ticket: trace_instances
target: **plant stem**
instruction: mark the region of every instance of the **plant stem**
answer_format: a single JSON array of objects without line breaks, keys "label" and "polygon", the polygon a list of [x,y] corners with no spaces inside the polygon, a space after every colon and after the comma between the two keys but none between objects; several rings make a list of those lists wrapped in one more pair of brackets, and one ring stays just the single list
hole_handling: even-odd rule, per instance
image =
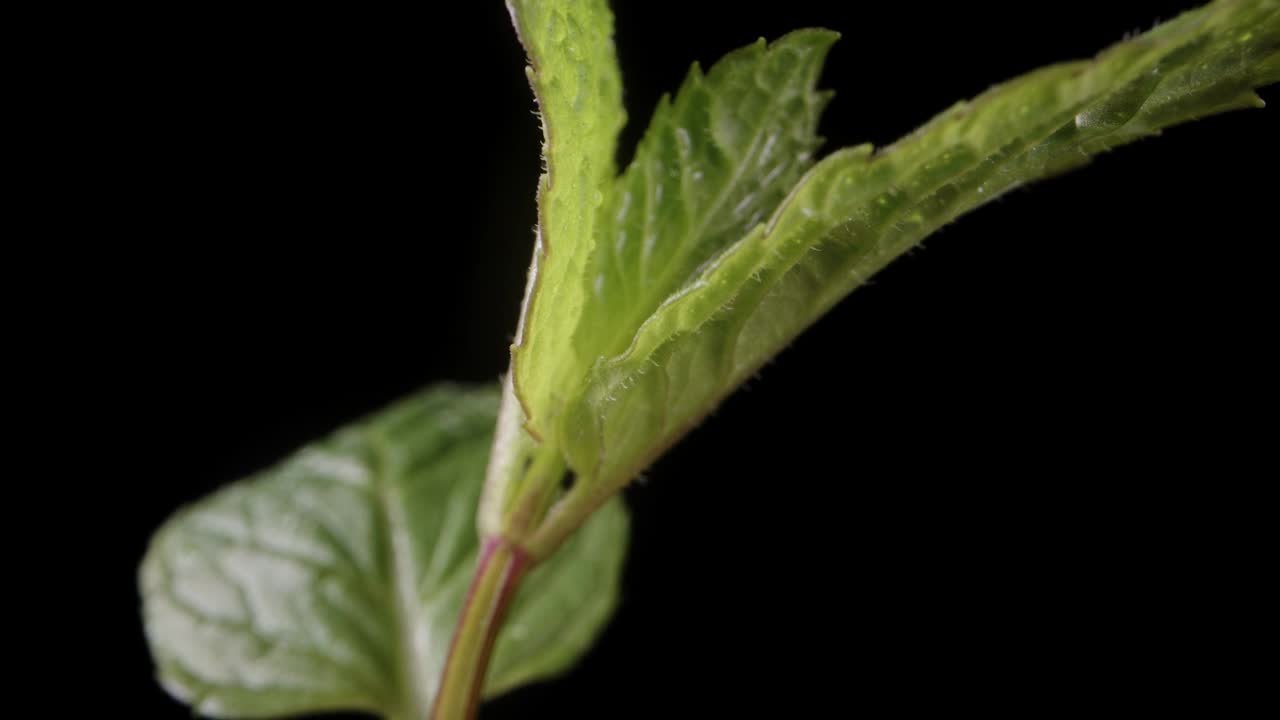
[{"label": "plant stem", "polygon": [[528,554],[503,537],[489,537],[484,540],[480,557],[467,598],[462,609],[431,716],[431,720],[470,720],[476,716],[484,678],[495,640],[506,610],[530,564]]}]

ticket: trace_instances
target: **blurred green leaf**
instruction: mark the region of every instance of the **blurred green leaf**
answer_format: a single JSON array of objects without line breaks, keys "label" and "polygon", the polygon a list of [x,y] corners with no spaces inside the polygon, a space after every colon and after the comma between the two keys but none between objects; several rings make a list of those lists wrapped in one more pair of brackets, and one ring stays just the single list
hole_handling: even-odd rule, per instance
[{"label": "blurred green leaf", "polygon": [[[162,685],[204,716],[252,719],[347,708],[418,720],[427,716],[479,548],[473,521],[496,413],[497,392],[444,386],[422,392],[304,449],[271,470],[231,486],[177,513],[155,536],[139,573],[146,630]],[[527,577],[499,637],[486,685],[487,696],[554,675],[582,656],[615,606],[629,524],[619,500],[593,518],[577,536]]]}]

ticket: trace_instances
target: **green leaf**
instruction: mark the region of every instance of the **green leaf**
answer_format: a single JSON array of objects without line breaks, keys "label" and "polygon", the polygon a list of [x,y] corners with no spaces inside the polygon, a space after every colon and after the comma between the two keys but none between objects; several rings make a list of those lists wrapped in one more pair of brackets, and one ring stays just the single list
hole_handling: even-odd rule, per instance
[{"label": "green leaf", "polygon": [[592,367],[601,358],[622,354],[638,327],[688,281],[691,269],[701,266],[769,215],[814,162],[813,156],[821,141],[816,132],[819,117],[831,95],[814,90],[825,56],[838,35],[827,30],[796,31],[769,45],[763,40],[724,56],[705,76],[695,63],[675,98],[663,96],[629,167],[615,185],[605,216],[603,237],[589,259],[585,279],[591,297],[572,342],[583,366]]},{"label": "green leaf", "polygon": [[[1053,65],[995,87],[974,100],[959,103],[901,141],[877,151],[866,145],[836,152],[813,167],[761,221],[738,235],[693,242],[698,252],[684,253],[682,240],[673,241],[678,260],[663,269],[657,292],[669,292],[659,303],[630,289],[654,281],[639,262],[618,260],[606,279],[643,318],[613,309],[608,298],[593,298],[574,334],[574,345],[593,350],[584,337],[602,332],[585,318],[623,318],[602,355],[576,361],[590,373],[577,394],[565,382],[561,444],[579,481],[528,542],[532,547],[552,546],[579,521],[682,436],[732,390],[833,305],[869,277],[943,224],[1015,187],[1076,167],[1100,152],[1204,115],[1261,104],[1252,88],[1277,81],[1280,64],[1280,4],[1274,0],[1220,0],[1107,50],[1093,60]],[[658,193],[649,191],[645,218],[663,218],[678,238],[698,205],[681,192]],[[678,137],[673,149],[653,153],[674,162],[667,175],[684,179],[694,172],[698,159],[681,154]],[[630,173],[619,182],[609,208],[622,208],[638,188]],[[670,148],[668,110],[660,108],[650,143]],[[715,134],[715,125],[691,115],[684,127],[691,138]],[[611,228],[629,235],[648,231],[637,218]],[[597,250],[597,264],[582,282],[596,284],[607,251]],[[801,88],[810,75],[798,73]]]},{"label": "green leaf", "polygon": [[[626,173],[616,183],[606,215],[605,232],[588,261],[585,280],[590,298],[570,344],[579,354],[578,366],[589,369],[628,350],[639,328],[664,305],[687,290],[692,275],[770,214],[814,162],[813,157],[822,140],[815,134],[820,114],[832,95],[814,89],[826,55],[838,35],[826,30],[800,30],[769,44],[762,40],[724,56],[705,76],[695,63],[674,100],[663,97]],[[568,414],[556,435],[574,467],[588,467],[600,454],[600,447],[581,446],[580,416]],[[572,403],[582,398],[566,394]]]},{"label": "green leaf", "polygon": [[[216,717],[254,718],[343,709],[368,711],[395,718],[426,718],[478,553],[473,517],[495,418],[497,392],[444,386],[425,391],[304,449],[271,470],[227,488],[177,513],[155,536],[139,572],[146,630],[162,685],[201,714]],[[609,617],[616,601],[629,520],[622,505],[615,501],[525,581],[499,638],[485,687],[488,696],[559,673],[580,657]]]},{"label": "green leaf", "polygon": [[613,43],[613,19],[605,0],[510,0],[508,6],[530,62],[527,72],[541,112],[545,169],[538,190],[539,227],[521,317],[512,351],[514,385],[526,415],[524,426],[535,437],[544,437],[558,410],[557,392],[565,386],[564,378],[576,378],[574,355],[565,342],[587,302],[580,279],[600,229],[603,206],[615,173],[614,157],[617,135],[626,120],[621,100],[621,79]]}]

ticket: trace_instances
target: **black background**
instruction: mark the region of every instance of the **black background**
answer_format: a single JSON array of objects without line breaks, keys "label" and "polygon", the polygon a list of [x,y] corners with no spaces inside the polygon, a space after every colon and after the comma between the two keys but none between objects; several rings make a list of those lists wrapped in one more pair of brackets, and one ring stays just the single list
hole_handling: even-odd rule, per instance
[{"label": "black background", "polygon": [[[1117,690],[1123,707],[1202,697],[1231,654],[1223,643],[1251,632],[1243,616],[1263,569],[1249,564],[1266,528],[1256,516],[1273,446],[1274,285],[1263,256],[1275,239],[1274,109],[1216,117],[1108,155],[1087,169],[1019,191],[945,229],[839,306],[628,490],[635,526],[620,611],[591,654],[564,678],[515,692],[485,707],[485,719],[895,715],[944,709],[1041,711],[1096,707]],[[501,2],[429,3],[401,12],[361,7],[231,8],[220,6],[69,19],[96,42],[68,77],[70,179],[89,199],[54,218],[92,221],[95,243],[74,258],[86,292],[74,302],[70,384],[84,389],[93,434],[107,437],[83,486],[109,541],[76,552],[92,588],[77,635],[111,659],[99,709],[152,719],[190,716],[155,685],[140,626],[134,572],[150,534],[173,510],[410,391],[438,380],[493,382],[505,367],[531,247],[540,138],[517,44]],[[625,160],[660,92],[675,88],[694,58],[707,66],[729,49],[801,26],[823,25],[843,32],[822,83],[839,92],[822,125],[829,147],[893,141],[957,99],[1047,62],[1085,56],[1196,3],[1079,1],[1068,4],[777,2],[618,0],[618,43],[632,121],[623,138]],[[1247,688],[1250,669],[1230,673]]]}]

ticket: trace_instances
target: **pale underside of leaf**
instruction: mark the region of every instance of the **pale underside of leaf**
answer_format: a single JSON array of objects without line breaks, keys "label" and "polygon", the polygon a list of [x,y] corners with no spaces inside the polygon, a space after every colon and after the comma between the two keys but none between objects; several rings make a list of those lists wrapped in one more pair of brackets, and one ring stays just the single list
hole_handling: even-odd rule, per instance
[{"label": "pale underside of leaf", "polygon": [[522,311],[512,352],[513,388],[523,406],[525,428],[536,438],[543,438],[556,414],[558,393],[565,387],[564,377],[575,377],[574,354],[566,342],[587,301],[581,281],[603,216],[602,208],[615,172],[614,158],[617,135],[626,119],[621,100],[621,81],[613,41],[613,19],[606,0],[509,0],[508,7],[530,63],[527,73],[541,112],[545,169],[538,190],[539,227]]},{"label": "pale underside of leaf", "polygon": [[589,472],[588,489],[556,512],[543,536],[554,539],[586,508],[607,498],[708,413],[727,394],[841,298],[940,226],[1020,185],[1076,167],[1098,153],[1205,115],[1261,104],[1253,89],[1280,80],[1280,4],[1274,0],[1220,0],[1107,50],[1095,59],[1047,67],[993,88],[972,101],[961,102],[899,142],[875,152],[867,145],[837,152],[815,165],[765,220],[717,252],[642,322],[621,353],[593,366],[588,387],[567,417],[580,434],[573,440],[582,450],[576,466]]},{"label": "pale underside of leaf", "polygon": [[[478,551],[473,519],[496,410],[497,392],[445,388],[424,392],[304,450],[270,471],[220,492],[179,513],[157,533],[140,572],[146,630],[161,681],[170,692],[210,717],[265,717],[343,709],[368,711],[394,718],[424,718],[429,709]],[[627,528],[625,510],[613,503],[528,578],[498,639],[485,693],[490,695],[561,672],[584,651],[613,610]]]}]

